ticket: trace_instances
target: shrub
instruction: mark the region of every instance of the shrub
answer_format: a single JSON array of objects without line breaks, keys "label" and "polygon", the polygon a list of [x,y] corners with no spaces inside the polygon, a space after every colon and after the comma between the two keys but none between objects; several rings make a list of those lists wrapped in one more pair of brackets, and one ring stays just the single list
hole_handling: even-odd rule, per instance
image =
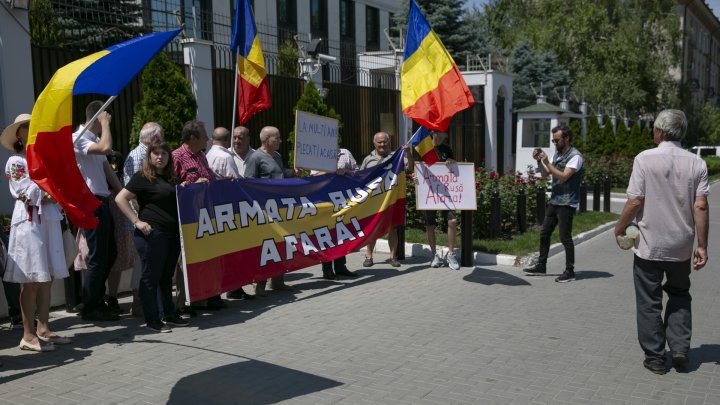
[{"label": "shrub", "polygon": [[[164,52],[159,52],[144,69],[142,75],[142,88],[143,99],[135,105],[135,111],[130,139],[131,148],[136,145],[139,137],[139,132],[144,124],[151,121],[159,123],[163,127],[166,141],[174,148],[180,145],[182,128],[185,122],[195,119],[197,111],[197,103],[191,91],[190,84],[178,66],[171,62]],[[212,127],[207,129],[212,132]]]},{"label": "shrub", "polygon": [[712,175],[720,173],[720,157],[716,156],[705,156],[707,157],[703,157],[707,165],[708,171],[708,175]]}]

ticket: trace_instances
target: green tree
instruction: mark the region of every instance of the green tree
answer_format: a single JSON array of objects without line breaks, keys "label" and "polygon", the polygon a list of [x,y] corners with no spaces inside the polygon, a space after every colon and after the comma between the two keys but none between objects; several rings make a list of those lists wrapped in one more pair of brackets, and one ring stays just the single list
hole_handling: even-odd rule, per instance
[{"label": "green tree", "polygon": [[61,36],[59,21],[49,0],[36,0],[31,2],[31,6],[29,12],[29,20],[31,35],[31,44],[34,46],[56,46]]},{"label": "green tree", "polygon": [[620,119],[618,122],[614,140],[615,140],[614,149],[617,154],[624,156],[629,156],[629,142],[628,131],[626,126],[624,120]]},{"label": "green tree", "polygon": [[595,118],[591,116],[588,120],[587,131],[585,142],[585,153],[588,155],[594,155],[601,154],[602,149],[603,145],[602,136],[603,138],[602,130],[599,125],[599,124]]},{"label": "green tree", "polygon": [[85,51],[96,51],[138,36],[143,33],[147,32],[147,27],[143,25],[143,14],[142,3],[135,0],[75,0],[71,2],[56,2],[54,10],[60,23],[62,39],[57,45],[61,47],[79,49]]},{"label": "green tree", "polygon": [[288,77],[298,78],[298,52],[297,45],[294,41],[287,39],[281,46],[278,52],[278,75]]},{"label": "green tree", "polygon": [[[321,98],[313,81],[309,81],[306,85],[302,95],[294,107],[294,111],[302,111],[331,118],[338,120],[338,144],[341,143],[342,124],[341,117],[334,109],[327,106]],[[294,147],[290,147],[288,153],[288,164],[290,167],[294,166]],[[295,131],[291,131],[288,135],[288,143],[294,146]]]},{"label": "green tree", "polygon": [[172,63],[164,52],[159,52],[142,72],[142,82],[141,87],[143,99],[135,105],[131,136],[130,137],[131,146],[137,144],[140,130],[145,123],[151,121],[157,122],[163,127],[165,134],[165,140],[176,148],[181,142],[181,131],[184,123],[195,118],[197,110],[197,104],[191,90],[189,81],[185,78],[179,67]]},{"label": "green tree", "polygon": [[549,89],[553,89],[570,84],[568,73],[552,54],[548,52],[539,52],[533,49],[528,41],[522,40],[513,51],[510,58],[509,67],[514,76],[513,91],[513,107],[522,108],[534,104],[536,100],[535,92],[541,92],[542,83],[543,94],[547,95]]},{"label": "green tree", "polygon": [[617,152],[615,149],[615,134],[613,131],[613,126],[611,120],[607,119],[604,126],[602,130],[602,136],[601,147],[599,153],[604,156],[612,156]]},{"label": "green tree", "polygon": [[569,126],[571,130],[572,136],[572,145],[576,148],[582,153],[586,152],[585,151],[585,144],[584,140],[582,136],[582,125],[581,121],[577,119],[572,119]]},{"label": "green tree", "polygon": [[493,38],[494,45],[507,51],[514,49],[522,40],[527,40],[533,48],[556,55],[559,61],[567,64],[575,93],[584,93],[587,99],[607,105],[618,105],[630,109],[654,111],[671,102],[678,91],[677,85],[667,73],[679,62],[681,33],[675,0],[614,0],[595,2],[579,0],[490,0],[485,9],[490,30],[495,34]]},{"label": "green tree", "polygon": [[635,156],[643,150],[643,138],[642,140],[643,133],[640,127],[640,123],[635,123],[631,128],[628,138],[629,137],[628,156],[633,157]]},{"label": "green tree", "polygon": [[641,137],[641,141],[640,144],[642,149],[640,151],[645,150],[653,148],[656,146],[653,139],[653,135],[651,129],[652,128],[647,126],[642,129]]}]

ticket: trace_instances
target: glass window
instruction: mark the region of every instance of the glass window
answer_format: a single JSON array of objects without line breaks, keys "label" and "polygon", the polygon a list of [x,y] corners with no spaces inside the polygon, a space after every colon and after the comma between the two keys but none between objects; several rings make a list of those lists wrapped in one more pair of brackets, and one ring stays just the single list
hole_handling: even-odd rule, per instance
[{"label": "glass window", "polygon": [[354,39],[355,37],[354,20],[355,16],[354,15],[355,3],[351,0],[340,0],[340,33],[341,39]]},{"label": "glass window", "polygon": [[379,17],[379,9],[374,7],[368,6],[366,8],[366,51],[378,51],[379,49],[380,30]]},{"label": "glass window", "polygon": [[320,37],[327,38],[327,0],[310,0],[310,14],[311,32],[314,37]]},{"label": "glass window", "polygon": [[551,119],[532,119],[526,118],[523,119],[522,138],[522,147],[525,148],[542,147],[546,148],[550,147],[550,141]]}]

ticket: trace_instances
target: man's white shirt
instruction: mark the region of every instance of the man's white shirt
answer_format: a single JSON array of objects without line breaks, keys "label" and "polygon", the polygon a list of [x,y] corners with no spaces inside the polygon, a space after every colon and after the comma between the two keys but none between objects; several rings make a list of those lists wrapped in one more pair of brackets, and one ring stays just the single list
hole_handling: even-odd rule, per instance
[{"label": "man's white shirt", "polygon": [[218,145],[213,145],[206,155],[207,160],[210,167],[217,177],[219,179],[236,178],[240,178],[240,173],[234,159],[234,154],[226,148]]}]

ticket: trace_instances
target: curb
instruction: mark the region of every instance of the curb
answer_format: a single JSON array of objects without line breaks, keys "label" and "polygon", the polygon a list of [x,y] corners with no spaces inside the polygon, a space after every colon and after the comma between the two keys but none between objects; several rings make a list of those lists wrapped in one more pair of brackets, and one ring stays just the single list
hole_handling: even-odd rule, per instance
[{"label": "curb", "polygon": [[[521,266],[529,266],[537,262],[537,253],[532,253],[525,256],[519,256],[503,254],[497,254],[475,251],[473,254],[475,265],[501,265],[518,267]],[[576,246],[597,236],[614,227],[616,221],[612,221],[585,232],[576,235],[573,240]],[[424,257],[431,258],[432,254],[429,245],[416,243],[405,243],[405,256],[410,257]],[[390,253],[388,240],[378,238],[374,252],[386,253]],[[549,257],[564,251],[564,247],[561,243],[557,243],[550,246]],[[447,247],[441,246],[437,246],[438,250],[442,256],[448,251]]]}]

